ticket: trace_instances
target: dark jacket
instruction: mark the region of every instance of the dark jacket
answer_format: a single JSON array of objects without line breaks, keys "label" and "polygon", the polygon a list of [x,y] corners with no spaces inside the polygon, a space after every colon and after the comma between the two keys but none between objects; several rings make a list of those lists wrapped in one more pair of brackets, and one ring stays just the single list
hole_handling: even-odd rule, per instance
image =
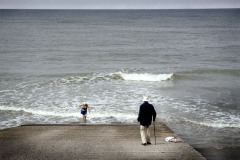
[{"label": "dark jacket", "polygon": [[147,103],[149,102],[145,102],[140,106],[139,113],[137,121],[138,120],[139,123],[140,121],[140,125],[144,126],[148,126],[151,125],[152,120],[152,118],[154,122],[156,117],[156,112],[152,104]]}]

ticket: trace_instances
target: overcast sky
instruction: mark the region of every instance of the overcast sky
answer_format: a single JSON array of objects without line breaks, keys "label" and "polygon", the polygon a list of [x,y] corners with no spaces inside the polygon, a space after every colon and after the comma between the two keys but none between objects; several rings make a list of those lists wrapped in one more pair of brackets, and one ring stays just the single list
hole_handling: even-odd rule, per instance
[{"label": "overcast sky", "polygon": [[0,0],[0,9],[187,9],[191,8],[195,9],[196,8],[240,8],[240,0]]}]

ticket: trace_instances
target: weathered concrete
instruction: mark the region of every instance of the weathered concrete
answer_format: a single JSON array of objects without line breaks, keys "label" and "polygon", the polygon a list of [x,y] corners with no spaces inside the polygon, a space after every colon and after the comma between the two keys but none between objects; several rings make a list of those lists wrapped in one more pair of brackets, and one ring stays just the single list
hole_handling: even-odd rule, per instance
[{"label": "weathered concrete", "polygon": [[81,159],[85,160],[92,159],[102,160],[106,159],[113,160],[140,159],[175,160],[173,159],[180,160],[201,160],[205,159],[202,155],[186,143],[179,137],[177,138],[183,141],[182,142],[174,143],[165,141],[165,138],[169,136],[177,136],[175,133],[162,123],[158,123],[156,126],[157,145],[154,144],[153,125],[151,128],[152,132],[152,145],[142,146],[141,143],[139,129],[139,125],[36,125],[22,126],[14,128],[2,130],[0,132],[0,159],[25,159],[67,159],[71,160],[76,159]]}]

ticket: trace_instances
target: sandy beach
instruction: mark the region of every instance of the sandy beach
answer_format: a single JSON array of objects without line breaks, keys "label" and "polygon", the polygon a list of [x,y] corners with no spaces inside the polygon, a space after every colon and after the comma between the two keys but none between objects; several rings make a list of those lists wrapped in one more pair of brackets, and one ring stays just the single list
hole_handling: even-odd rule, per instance
[{"label": "sandy beach", "polygon": [[[0,131],[0,158],[3,159],[60,159],[119,159],[170,159],[189,159],[201,160],[205,159],[202,155],[186,143],[164,124],[159,122],[156,126],[156,146],[155,143],[153,133],[153,126],[151,127],[152,139],[152,144],[145,146],[141,145],[139,130],[139,125],[124,125],[120,124],[112,125],[29,125],[3,130]],[[170,142],[166,142],[165,138],[169,136],[176,136],[181,142],[176,143]]]}]

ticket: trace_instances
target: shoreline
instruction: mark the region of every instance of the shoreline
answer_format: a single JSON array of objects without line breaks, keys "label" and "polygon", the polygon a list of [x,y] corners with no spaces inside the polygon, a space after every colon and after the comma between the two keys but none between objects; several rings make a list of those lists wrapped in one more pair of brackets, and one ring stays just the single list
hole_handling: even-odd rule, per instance
[{"label": "shoreline", "polygon": [[[154,143],[153,124],[151,127],[151,135],[152,145],[142,146],[140,138],[139,128],[139,124],[105,124],[101,125],[91,124],[64,124],[54,125],[46,124],[48,125],[35,124],[19,126],[19,127],[0,130],[0,141],[2,148],[0,151],[1,159],[70,159],[144,159],[193,159],[191,158],[202,160],[206,159],[201,154],[179,137],[163,123],[156,123],[156,146]],[[173,136],[182,141],[177,143],[170,142],[166,142],[165,138],[169,136]]]}]

